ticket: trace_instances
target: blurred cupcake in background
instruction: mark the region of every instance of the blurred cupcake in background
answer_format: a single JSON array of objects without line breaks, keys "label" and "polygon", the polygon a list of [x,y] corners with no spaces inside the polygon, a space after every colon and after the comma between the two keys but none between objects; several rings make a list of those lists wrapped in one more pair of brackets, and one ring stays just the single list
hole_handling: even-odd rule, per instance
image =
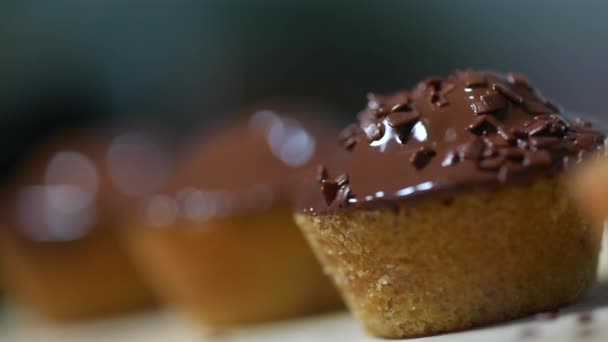
[{"label": "blurred cupcake in background", "polygon": [[168,191],[151,197],[143,205],[139,215],[123,230],[136,260],[164,300],[191,315],[197,323],[210,326],[230,325],[280,319],[343,307],[341,299],[308,248],[291,217],[291,197],[299,187],[297,174],[314,171],[314,166],[325,160],[339,159],[338,151],[325,148],[327,141],[333,138],[333,125],[320,116],[319,110],[290,105],[273,104],[268,106],[257,106],[225,121],[208,132],[204,139],[193,143]]},{"label": "blurred cupcake in background", "polygon": [[155,302],[151,293],[133,265],[115,235],[125,211],[133,210],[133,199],[159,190],[169,173],[168,155],[152,137],[142,133],[130,132],[113,136],[92,131],[80,131],[67,133],[51,139],[34,151],[24,164],[3,200],[5,213],[0,234],[0,256],[8,293],[17,302],[24,304],[46,318],[58,321],[69,321],[126,312],[151,306]]}]

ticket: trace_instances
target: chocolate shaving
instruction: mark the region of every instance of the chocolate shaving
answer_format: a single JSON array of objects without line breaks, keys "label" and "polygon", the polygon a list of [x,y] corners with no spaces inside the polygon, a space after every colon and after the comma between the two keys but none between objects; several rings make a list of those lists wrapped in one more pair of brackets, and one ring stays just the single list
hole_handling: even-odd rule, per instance
[{"label": "chocolate shaving", "polygon": [[456,88],[454,84],[448,83],[444,85],[440,91],[440,94],[444,96],[448,94],[454,90]]},{"label": "chocolate shaving", "polygon": [[521,172],[524,168],[522,165],[516,164],[512,162],[507,162],[501,166],[497,174],[497,180],[502,183],[504,183],[511,179],[513,176],[519,172]]},{"label": "chocolate shaving", "polygon": [[523,130],[515,128],[510,128],[508,133],[509,137],[510,140],[523,139],[524,139],[528,137],[528,134]]},{"label": "chocolate shaving", "polygon": [[410,156],[410,161],[417,169],[421,169],[425,167],[431,160],[436,154],[435,150],[429,148],[423,147],[420,148],[420,149],[413,153],[411,157]]},{"label": "chocolate shaving", "polygon": [[390,114],[386,119],[389,126],[400,129],[409,127],[410,130],[414,125],[420,118],[420,113],[413,111],[411,112],[395,112]]},{"label": "chocolate shaving", "polygon": [[350,151],[355,147],[356,143],[357,143],[356,138],[352,137],[345,140],[341,143],[342,147],[348,151]]},{"label": "chocolate shaving", "polygon": [[434,90],[439,90],[441,86],[443,81],[442,78],[435,76],[431,76],[433,77],[430,77],[425,80],[424,81],[425,86]]},{"label": "chocolate shaving", "polygon": [[347,174],[344,173],[344,174],[339,175],[335,180],[339,187],[341,187],[348,184],[349,183],[349,179]]},{"label": "chocolate shaving", "polygon": [[337,182],[331,180],[326,179],[322,181],[321,186],[321,191],[325,200],[326,204],[329,205],[333,202],[340,188]]},{"label": "chocolate shaving", "polygon": [[458,146],[458,152],[461,159],[466,160],[478,160],[481,158],[485,145],[482,139],[478,137],[462,145]]},{"label": "chocolate shaving", "polygon": [[411,111],[411,109],[409,105],[409,99],[406,97],[405,101],[403,101],[395,105],[391,108],[391,112],[406,111]]},{"label": "chocolate shaving", "polygon": [[475,114],[483,114],[497,111],[506,107],[507,102],[504,96],[499,93],[495,91],[491,91],[487,93],[480,96],[480,101],[485,105],[483,106],[477,104],[474,110]]},{"label": "chocolate shaving", "polygon": [[501,147],[505,147],[509,146],[509,142],[507,138],[506,140],[502,135],[491,135],[489,136],[484,136],[483,140],[488,147],[493,147],[497,148]]},{"label": "chocolate shaving", "polygon": [[561,142],[560,138],[554,137],[531,137],[529,140],[529,145],[530,145],[537,148],[549,148],[560,144]]},{"label": "chocolate shaving", "polygon": [[345,185],[340,188],[337,192],[335,199],[335,202],[339,205],[337,206],[341,207],[345,205],[348,204],[348,201],[351,196],[351,189],[349,185]]},{"label": "chocolate shaving", "polygon": [[533,114],[549,114],[551,111],[543,104],[539,102],[535,101],[530,101],[525,104],[525,108],[528,113]]},{"label": "chocolate shaving", "polygon": [[500,84],[496,83],[492,84],[492,89],[497,91],[504,95],[506,98],[513,102],[517,104],[522,104],[523,102],[523,98],[514,91]]},{"label": "chocolate shaving", "polygon": [[507,158],[503,155],[498,155],[500,156],[489,158],[487,158],[480,161],[478,165],[480,169],[489,170],[496,170],[500,168],[507,160]]},{"label": "chocolate shaving", "polygon": [[433,104],[439,107],[441,107],[447,105],[448,103],[447,99],[439,92],[438,93],[435,89],[430,93],[429,97],[429,101]]},{"label": "chocolate shaving", "polygon": [[526,77],[520,74],[514,73],[508,73],[507,75],[507,79],[510,83],[515,85],[520,86],[530,91],[534,90],[533,89],[533,88]]},{"label": "chocolate shaving", "polygon": [[486,146],[482,154],[482,158],[488,158],[498,156],[500,152],[502,149],[499,148]]},{"label": "chocolate shaving", "polygon": [[505,149],[501,149],[499,153],[507,158],[507,159],[512,160],[519,161],[523,160],[524,156],[524,151],[518,148],[507,148]]},{"label": "chocolate shaving", "polygon": [[535,136],[544,134],[549,128],[549,123],[545,121],[538,121],[533,124],[527,127],[526,129],[526,133],[531,136]]},{"label": "chocolate shaving", "polygon": [[470,72],[468,72],[466,77],[465,86],[468,87],[476,87],[485,86],[487,85],[487,81],[485,77],[485,76],[476,73]]},{"label": "chocolate shaving", "polygon": [[473,123],[466,128],[469,131],[476,135],[487,135],[496,132],[497,127],[487,115],[481,115],[476,117]]},{"label": "chocolate shaving", "polygon": [[592,150],[595,146],[596,139],[596,135],[591,133],[578,133],[576,136],[576,141],[575,139],[574,143],[576,146],[585,150]]},{"label": "chocolate shaving", "polygon": [[542,150],[532,151],[526,152],[524,158],[523,162],[523,166],[530,167],[541,167],[548,166],[552,164],[552,158],[549,152]]},{"label": "chocolate shaving", "polygon": [[329,177],[326,169],[323,165],[318,164],[316,168],[316,178],[317,182],[321,182]]},{"label": "chocolate shaving", "polygon": [[544,100],[543,101],[544,105],[549,108],[549,110],[553,113],[559,113],[560,111],[557,105],[554,104],[550,101],[546,99]]},{"label": "chocolate shaving", "polygon": [[375,118],[380,118],[385,116],[389,113],[388,112],[384,107],[381,107],[373,111],[373,114]]}]

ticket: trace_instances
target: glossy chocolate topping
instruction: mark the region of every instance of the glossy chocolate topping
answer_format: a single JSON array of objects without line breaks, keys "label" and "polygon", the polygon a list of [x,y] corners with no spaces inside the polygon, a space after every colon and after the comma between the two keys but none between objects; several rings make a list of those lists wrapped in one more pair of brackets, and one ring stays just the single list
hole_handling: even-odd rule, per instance
[{"label": "glossy chocolate topping", "polygon": [[446,190],[463,189],[480,186],[495,186],[514,181],[526,181],[537,175],[551,175],[581,160],[590,152],[602,148],[604,136],[592,130],[589,122],[579,119],[569,123],[562,115],[559,108],[541,96],[522,75],[510,74],[506,75],[468,70],[454,73],[446,79],[434,77],[425,80],[411,91],[401,91],[391,95],[369,94],[367,107],[359,114],[357,123],[349,126],[340,134],[338,142],[352,154],[341,170],[320,169],[317,176],[318,181],[300,204],[300,209],[311,214],[324,214],[350,208],[373,206],[418,198],[423,194],[443,194]]}]

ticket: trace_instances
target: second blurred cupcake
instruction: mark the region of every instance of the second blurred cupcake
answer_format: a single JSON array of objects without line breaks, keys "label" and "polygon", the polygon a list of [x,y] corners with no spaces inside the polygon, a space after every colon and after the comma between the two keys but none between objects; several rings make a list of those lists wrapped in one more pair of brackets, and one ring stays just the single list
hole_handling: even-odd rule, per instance
[{"label": "second blurred cupcake", "polygon": [[319,140],[332,135],[325,129],[317,129],[322,135],[312,135],[310,120],[299,121],[273,110],[257,110],[244,117],[236,117],[232,123],[217,127],[190,154],[168,195],[158,195],[151,198],[144,204],[141,214],[125,231],[135,258],[167,301],[190,313],[197,322],[213,326],[238,324],[278,319],[342,307],[341,301],[333,286],[323,273],[293,222],[290,212],[290,198],[297,187],[296,174],[308,170],[320,160],[322,151],[318,150]]},{"label": "second blurred cupcake", "polygon": [[47,141],[44,147],[38,148],[20,171],[18,179],[3,195],[3,211],[0,233],[0,257],[8,295],[46,318],[58,321],[71,321],[126,312],[151,306],[156,301],[116,236],[115,228],[121,226],[122,213],[129,210],[132,198],[142,195],[160,185],[168,172],[162,170],[169,164],[162,161],[164,154],[154,149],[154,144],[141,133],[120,134],[110,141],[108,134],[99,134],[95,131],[82,131],[77,133],[71,132]]}]

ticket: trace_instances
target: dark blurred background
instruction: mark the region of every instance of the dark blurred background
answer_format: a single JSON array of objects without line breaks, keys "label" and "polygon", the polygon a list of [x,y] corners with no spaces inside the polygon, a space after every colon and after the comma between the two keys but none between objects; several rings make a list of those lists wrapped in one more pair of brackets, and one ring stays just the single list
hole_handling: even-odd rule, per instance
[{"label": "dark blurred background", "polygon": [[325,103],[338,109],[336,117],[345,122],[363,105],[367,91],[383,92],[410,86],[420,79],[431,74],[444,76],[453,69],[469,67],[523,72],[548,96],[555,99],[569,111],[583,113],[599,120],[608,119],[604,105],[608,69],[607,20],[608,2],[602,1],[332,1],[250,1],[114,0],[84,1],[78,0],[30,1],[5,0],[0,3],[0,169],[4,180],[33,145],[55,131],[74,126],[134,121],[164,128],[176,140],[185,138],[242,106],[260,100],[279,97],[302,97]]}]

